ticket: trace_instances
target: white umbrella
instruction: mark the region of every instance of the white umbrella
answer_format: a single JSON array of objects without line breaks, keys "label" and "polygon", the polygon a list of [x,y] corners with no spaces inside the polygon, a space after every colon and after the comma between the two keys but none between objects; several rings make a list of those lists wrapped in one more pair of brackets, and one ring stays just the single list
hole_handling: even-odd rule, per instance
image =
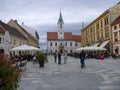
[{"label": "white umbrella", "polygon": [[9,50],[12,51],[40,51],[40,49],[33,46],[25,45],[20,45],[22,46],[15,47]]},{"label": "white umbrella", "polygon": [[108,49],[106,49],[101,47],[95,46],[91,46],[90,45],[89,50],[96,51],[103,51]]},{"label": "white umbrella", "polygon": [[89,50],[89,47],[81,47],[74,50],[76,51],[80,51],[85,50]]},{"label": "white umbrella", "polygon": [[22,46],[15,47],[9,50],[12,51],[25,51],[30,50],[31,47],[27,45],[20,45]]},{"label": "white umbrella", "polygon": [[40,49],[33,46],[29,46],[31,47],[31,50],[40,51]]},{"label": "white umbrella", "polygon": [[79,51],[83,50],[88,51],[103,51],[107,49],[101,47],[95,46],[91,46],[87,47],[82,47],[74,50]]}]

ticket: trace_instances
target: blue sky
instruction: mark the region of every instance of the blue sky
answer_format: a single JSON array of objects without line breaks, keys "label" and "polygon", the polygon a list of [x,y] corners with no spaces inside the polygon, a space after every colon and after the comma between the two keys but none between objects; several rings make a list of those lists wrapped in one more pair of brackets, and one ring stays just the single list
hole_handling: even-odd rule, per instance
[{"label": "blue sky", "polygon": [[95,19],[107,9],[115,5],[120,1],[118,0],[1,0],[0,7],[0,20],[7,23],[10,19],[16,19],[20,25],[23,21],[25,25],[26,25],[37,30],[40,37],[40,45],[41,49],[47,48],[46,47],[46,42],[47,44],[46,37],[46,33],[53,31],[51,32],[57,31],[57,22],[59,17],[60,9],[61,9],[64,22],[64,31],[67,32],[72,32],[75,34],[80,34],[81,24],[83,21],[85,25],[85,26],[91,22]]}]

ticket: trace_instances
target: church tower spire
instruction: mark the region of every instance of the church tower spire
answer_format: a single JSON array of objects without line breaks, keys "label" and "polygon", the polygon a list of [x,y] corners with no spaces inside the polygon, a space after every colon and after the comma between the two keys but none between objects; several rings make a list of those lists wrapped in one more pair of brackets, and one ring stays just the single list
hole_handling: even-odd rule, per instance
[{"label": "church tower spire", "polygon": [[58,39],[64,39],[64,24],[61,11],[60,9],[60,13],[57,25],[58,31]]},{"label": "church tower spire", "polygon": [[60,11],[60,15],[59,16],[58,23],[64,23],[63,20],[61,12],[61,9]]}]

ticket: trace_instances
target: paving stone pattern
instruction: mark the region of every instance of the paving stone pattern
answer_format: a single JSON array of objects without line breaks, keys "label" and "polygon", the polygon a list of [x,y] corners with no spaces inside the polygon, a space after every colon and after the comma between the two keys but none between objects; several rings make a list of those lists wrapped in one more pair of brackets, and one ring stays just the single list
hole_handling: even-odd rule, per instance
[{"label": "paving stone pattern", "polygon": [[63,64],[63,57],[62,60],[62,65],[58,65],[57,63],[54,63],[54,59],[53,56],[48,56],[49,63],[46,63],[44,68],[40,68],[38,64],[33,65],[32,62],[28,62],[26,68],[27,69],[23,72],[20,83],[20,88],[19,86],[18,90],[120,90],[120,59],[116,59],[108,58],[104,60],[94,59],[88,59],[84,62],[86,63],[86,68],[82,69],[80,67],[80,61],[81,60],[70,57],[68,57],[67,62],[67,64]]}]

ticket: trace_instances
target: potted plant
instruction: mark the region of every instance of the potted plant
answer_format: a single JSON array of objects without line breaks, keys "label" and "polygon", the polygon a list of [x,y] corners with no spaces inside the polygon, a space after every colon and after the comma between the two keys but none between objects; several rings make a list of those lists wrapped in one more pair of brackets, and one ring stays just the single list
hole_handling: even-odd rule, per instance
[{"label": "potted plant", "polygon": [[45,59],[45,54],[43,53],[38,53],[37,55],[37,59],[40,66],[40,67],[44,67],[45,60],[46,58]]}]

